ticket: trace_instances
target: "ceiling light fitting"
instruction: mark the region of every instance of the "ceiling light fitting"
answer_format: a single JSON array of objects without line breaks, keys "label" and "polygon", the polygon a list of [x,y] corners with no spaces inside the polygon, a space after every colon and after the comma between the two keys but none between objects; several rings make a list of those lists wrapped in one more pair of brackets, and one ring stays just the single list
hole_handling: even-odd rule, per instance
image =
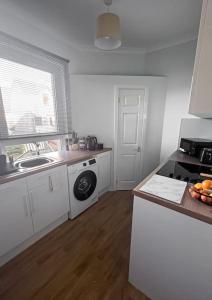
[{"label": "ceiling light fitting", "polygon": [[112,4],[112,0],[104,0],[104,4],[105,4],[107,8],[107,12],[102,14],[97,17],[96,31],[95,46],[100,49],[105,50],[113,50],[119,48],[121,45],[121,36],[120,23],[120,19],[117,15],[110,12],[109,13],[109,8]]}]

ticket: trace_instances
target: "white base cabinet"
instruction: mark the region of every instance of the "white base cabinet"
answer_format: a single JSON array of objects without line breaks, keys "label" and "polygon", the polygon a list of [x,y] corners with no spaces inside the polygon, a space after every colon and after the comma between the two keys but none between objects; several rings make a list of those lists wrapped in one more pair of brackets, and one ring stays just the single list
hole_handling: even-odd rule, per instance
[{"label": "white base cabinet", "polygon": [[130,258],[129,281],[138,289],[147,295],[150,299],[155,300],[207,300],[212,299],[212,290],[211,286],[212,270],[212,262],[211,258],[212,248],[212,225],[198,220],[183,214],[138,197],[134,197]]},{"label": "white base cabinet", "polygon": [[[15,251],[16,248],[21,248],[22,243],[27,245],[27,241],[35,239],[39,234],[52,226],[58,220],[67,216],[70,209],[69,202],[68,179],[66,166],[60,166],[46,171],[40,172],[36,174],[0,185],[0,266],[21,251]],[[14,255],[10,254],[14,251]]]},{"label": "white base cabinet", "polygon": [[67,170],[67,166],[62,166],[27,177],[27,182],[29,194],[29,198],[32,214],[32,218],[34,227],[34,231],[37,232],[43,229],[69,211],[69,196],[68,189]]},{"label": "white base cabinet", "polygon": [[111,184],[111,151],[107,151],[109,152],[100,153],[102,154],[97,155],[98,173],[98,191],[100,195],[103,193],[108,190]]},{"label": "white base cabinet", "polygon": [[30,210],[29,205],[28,195],[26,186],[25,179],[20,179],[15,181],[0,185],[0,257],[33,235],[33,228]]}]

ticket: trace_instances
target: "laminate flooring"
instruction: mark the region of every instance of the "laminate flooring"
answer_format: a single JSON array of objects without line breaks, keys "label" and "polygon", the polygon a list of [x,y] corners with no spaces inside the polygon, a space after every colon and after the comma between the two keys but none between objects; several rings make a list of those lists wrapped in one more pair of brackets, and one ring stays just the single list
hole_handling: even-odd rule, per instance
[{"label": "laminate flooring", "polygon": [[0,269],[0,300],[128,300],[148,300],[148,298],[132,286],[128,281],[128,276],[133,199],[131,192],[125,191],[117,191],[115,192],[109,192],[103,195],[98,202],[74,220],[66,222],[51,232],[43,238],[20,254]]}]

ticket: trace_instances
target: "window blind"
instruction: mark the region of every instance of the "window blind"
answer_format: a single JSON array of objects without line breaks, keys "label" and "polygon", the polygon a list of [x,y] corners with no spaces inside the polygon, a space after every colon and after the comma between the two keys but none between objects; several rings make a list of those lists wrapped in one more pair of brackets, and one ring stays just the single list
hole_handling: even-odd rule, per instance
[{"label": "window blind", "polygon": [[66,83],[67,77],[67,68],[68,62],[65,60],[5,35],[0,33],[0,139],[10,139],[20,137],[22,138],[32,136],[52,135],[65,134],[70,131],[71,127],[70,116],[70,112],[68,112],[68,99]]}]

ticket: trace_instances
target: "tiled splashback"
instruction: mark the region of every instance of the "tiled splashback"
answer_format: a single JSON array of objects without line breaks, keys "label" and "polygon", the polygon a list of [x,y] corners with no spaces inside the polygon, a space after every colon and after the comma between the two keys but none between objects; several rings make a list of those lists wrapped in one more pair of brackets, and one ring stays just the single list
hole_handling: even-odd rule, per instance
[{"label": "tiled splashback", "polygon": [[180,140],[182,137],[185,138],[202,138],[211,139],[212,141],[212,119],[205,119],[195,118],[191,118],[189,119],[182,119],[181,124],[180,132],[179,136],[179,140],[178,145],[179,145]]}]

